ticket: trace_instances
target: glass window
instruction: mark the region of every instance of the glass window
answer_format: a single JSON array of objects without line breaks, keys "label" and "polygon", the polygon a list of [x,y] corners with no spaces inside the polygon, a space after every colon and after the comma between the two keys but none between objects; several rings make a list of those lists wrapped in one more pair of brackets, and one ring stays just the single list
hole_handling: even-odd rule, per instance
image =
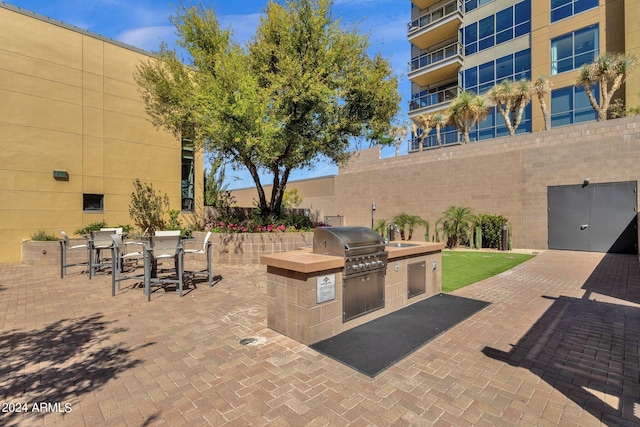
[{"label": "glass window", "polygon": [[181,209],[184,211],[194,211],[195,207],[194,194],[195,196],[194,167],[194,153],[192,140],[187,138],[182,138],[182,150],[181,159],[182,163],[181,184]]},{"label": "glass window", "polygon": [[516,4],[514,8],[515,24],[521,24],[526,22],[530,22],[531,18],[531,0],[526,0]]},{"label": "glass window", "polygon": [[598,0],[574,0],[573,4],[574,6],[574,14],[577,14],[585,11],[590,9],[598,7]]},{"label": "glass window", "polygon": [[526,0],[522,2],[515,5],[514,10],[515,25],[514,32],[514,37],[518,37],[527,34],[531,32],[531,4],[530,0]]},{"label": "glass window", "polygon": [[495,67],[496,81],[498,83],[507,78],[513,76],[513,55],[508,55],[498,59],[497,58]]},{"label": "glass window", "polygon": [[598,0],[551,0],[550,6],[551,22],[555,22],[585,11],[594,8],[598,6]]},{"label": "glass window", "polygon": [[464,4],[465,4],[465,12],[468,12],[482,6],[491,2],[495,0],[466,0]]},{"label": "glass window", "polygon": [[477,52],[478,48],[477,43],[477,23],[474,23],[464,28],[464,36],[465,54],[470,55]]},{"label": "glass window", "polygon": [[464,87],[469,90],[472,90],[477,86],[478,82],[478,68],[476,67],[472,67],[470,68],[465,70],[464,75]]},{"label": "glass window", "polygon": [[513,7],[509,7],[497,13],[495,19],[495,26],[496,32],[503,31],[512,27],[513,25]]},{"label": "glass window", "polygon": [[[583,87],[572,86],[551,91],[551,126],[555,127],[590,121],[595,121],[597,117],[596,111],[592,108],[585,91]],[[592,89],[598,103],[599,101],[599,89],[597,85]]]},{"label": "glass window", "polygon": [[515,65],[514,72],[514,80],[519,80],[523,78],[530,79],[531,77],[531,51],[528,49],[518,52],[513,56],[515,57],[514,64]]},{"label": "glass window", "polygon": [[465,3],[465,12],[468,12],[477,8],[478,6],[478,1],[476,0],[467,0]]},{"label": "glass window", "polygon": [[553,75],[576,69],[597,57],[598,51],[598,26],[594,25],[589,27],[567,34],[551,40],[551,74]]},{"label": "glass window", "polygon": [[478,67],[479,70],[478,74],[479,82],[478,93],[482,94],[485,92],[495,84],[494,63],[493,61],[483,64]]},{"label": "glass window", "polygon": [[83,194],[83,211],[96,212],[104,212],[104,195],[100,194]]},{"label": "glass window", "polygon": [[530,79],[531,73],[531,57],[530,50],[527,49],[511,55],[507,55],[496,60],[482,64],[478,67],[471,67],[464,70],[462,87],[466,90],[481,94],[485,92],[495,84],[500,82],[505,79],[509,79],[515,81],[523,78]]},{"label": "glass window", "polygon": [[478,31],[478,37],[479,41],[478,46],[478,50],[486,49],[494,45],[494,14],[483,19],[479,22]]},{"label": "glass window", "polygon": [[507,7],[494,15],[487,16],[478,22],[472,23],[465,27],[462,33],[463,41],[465,48],[465,53],[469,55],[508,41],[520,36],[530,33],[530,19],[531,14],[530,7],[530,0],[525,0],[514,6]]}]

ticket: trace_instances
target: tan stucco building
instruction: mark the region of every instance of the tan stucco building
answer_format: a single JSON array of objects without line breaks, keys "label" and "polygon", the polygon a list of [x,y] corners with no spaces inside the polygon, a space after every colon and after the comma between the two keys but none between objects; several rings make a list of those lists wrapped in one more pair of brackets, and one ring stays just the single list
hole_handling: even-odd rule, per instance
[{"label": "tan stucco building", "polygon": [[150,123],[133,77],[136,65],[153,57],[149,53],[0,2],[0,155],[0,262],[15,262],[21,259],[21,242],[39,230],[58,236],[61,229],[71,233],[92,223],[104,221],[110,226],[133,224],[128,212],[134,179],[152,184],[155,190],[169,195],[171,209],[181,210],[184,216],[192,215],[202,204],[203,158],[171,134],[157,129]]},{"label": "tan stucco building", "polygon": [[[582,88],[574,86],[579,67],[606,52],[634,54],[640,58],[640,24],[636,18],[640,12],[640,0],[464,0],[409,0],[406,5],[411,8],[411,20],[408,24],[407,37],[411,47],[408,77],[411,83],[411,96],[408,115],[420,127],[420,116],[445,112],[458,93],[465,91],[483,95],[493,86],[505,80],[516,81],[523,79],[534,81],[540,76],[546,76],[552,85],[550,93],[545,96],[545,102],[551,114],[551,127],[559,127],[595,120],[595,115]],[[488,115],[469,133],[472,141],[488,140],[507,135],[508,131],[501,115],[492,107]],[[546,129],[544,118],[536,98],[525,110],[518,133],[530,133]],[[626,85],[614,95],[631,107],[640,107],[640,80],[636,77],[628,80]],[[410,146],[411,152],[438,147],[436,132],[432,127],[424,138],[412,138]],[[458,131],[451,125],[443,127],[441,143],[454,144],[459,142]]]}]

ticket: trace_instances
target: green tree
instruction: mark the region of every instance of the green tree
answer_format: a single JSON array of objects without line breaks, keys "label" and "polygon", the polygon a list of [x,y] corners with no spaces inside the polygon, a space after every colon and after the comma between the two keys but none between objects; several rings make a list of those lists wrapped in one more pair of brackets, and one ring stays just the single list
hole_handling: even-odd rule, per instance
[{"label": "green tree", "polygon": [[536,79],[532,84],[532,89],[533,95],[537,96],[542,112],[544,120],[545,126],[545,130],[550,130],[551,128],[550,113],[545,102],[545,98],[551,91],[552,84],[546,76],[540,75]]},{"label": "green tree", "polygon": [[502,115],[510,135],[514,136],[522,119],[524,111],[531,99],[532,95],[532,85],[528,80],[522,79],[516,82],[507,79],[498,84],[493,86],[485,95],[490,102],[494,103],[498,111]]},{"label": "green tree", "polygon": [[205,194],[205,205],[208,206],[218,207],[219,202],[224,193],[228,191],[228,185],[226,182],[226,178],[224,158],[219,156],[217,156],[211,159],[209,172],[205,174],[204,184]]},{"label": "green tree", "polygon": [[[579,71],[576,81],[576,86],[582,86],[585,90],[591,105],[598,115],[597,120],[602,121],[606,120],[611,101],[614,94],[626,80],[627,75],[634,67],[636,63],[636,59],[635,55],[618,53],[606,52],[588,64],[584,64]],[[599,84],[600,105],[593,92],[593,85]]]},{"label": "green tree", "polygon": [[295,189],[285,190],[283,198],[282,205],[284,208],[293,209],[297,208],[303,202],[303,198],[300,196],[297,188],[293,188]]},{"label": "green tree", "polygon": [[456,247],[468,239],[470,227],[470,224],[475,221],[475,217],[472,213],[471,209],[467,207],[463,207],[451,206],[450,208],[443,212],[443,216],[438,220],[442,227],[447,244],[450,247]]},{"label": "green tree", "polygon": [[[214,12],[200,7],[182,7],[172,19],[179,37],[178,44],[192,57],[188,67],[183,67],[175,51],[162,46],[157,61],[144,62],[136,69],[136,79],[153,122],[180,135],[187,129],[192,132],[195,146],[224,156],[233,166],[247,168],[258,191],[260,215],[280,217],[285,188],[292,170],[311,168],[320,158],[339,165],[348,162],[353,141],[367,140],[372,144],[392,145],[391,121],[399,109],[398,83],[387,60],[378,55],[369,56],[367,38],[355,29],[343,30],[332,17],[330,0],[287,0],[283,2],[270,1],[254,36],[246,49],[233,42],[228,31],[220,28]],[[272,191],[269,199],[263,187],[261,173],[271,178]]]},{"label": "green tree", "polygon": [[474,125],[486,117],[488,113],[488,106],[484,97],[466,91],[462,91],[452,101],[447,110],[447,113],[450,120],[456,127],[462,135],[463,143],[469,143],[469,134]]}]

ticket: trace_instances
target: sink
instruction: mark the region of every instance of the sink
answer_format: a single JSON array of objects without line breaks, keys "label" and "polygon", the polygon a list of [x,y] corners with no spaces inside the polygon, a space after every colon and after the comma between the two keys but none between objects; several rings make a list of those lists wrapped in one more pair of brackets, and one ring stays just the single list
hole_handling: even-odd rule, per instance
[{"label": "sink", "polygon": [[386,246],[392,247],[403,248],[408,247],[419,246],[416,244],[406,243],[394,242],[390,242],[392,243],[387,243]]}]

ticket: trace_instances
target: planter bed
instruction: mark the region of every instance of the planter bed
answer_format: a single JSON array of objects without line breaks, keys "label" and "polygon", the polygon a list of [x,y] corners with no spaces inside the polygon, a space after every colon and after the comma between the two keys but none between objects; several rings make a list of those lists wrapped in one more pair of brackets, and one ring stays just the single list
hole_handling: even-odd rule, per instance
[{"label": "planter bed", "polygon": [[[284,233],[213,233],[210,239],[212,243],[212,263],[217,264],[259,264],[261,255],[290,251],[303,247],[312,245],[313,232],[288,232]],[[60,245],[58,241],[39,241],[25,240],[22,244],[22,263],[29,265],[60,265]],[[201,248],[206,234],[205,232],[194,232],[194,240],[186,241],[186,248]],[[68,262],[80,262],[86,259],[86,251],[80,249],[69,251]],[[185,260],[205,259],[203,255],[186,255]]]}]

